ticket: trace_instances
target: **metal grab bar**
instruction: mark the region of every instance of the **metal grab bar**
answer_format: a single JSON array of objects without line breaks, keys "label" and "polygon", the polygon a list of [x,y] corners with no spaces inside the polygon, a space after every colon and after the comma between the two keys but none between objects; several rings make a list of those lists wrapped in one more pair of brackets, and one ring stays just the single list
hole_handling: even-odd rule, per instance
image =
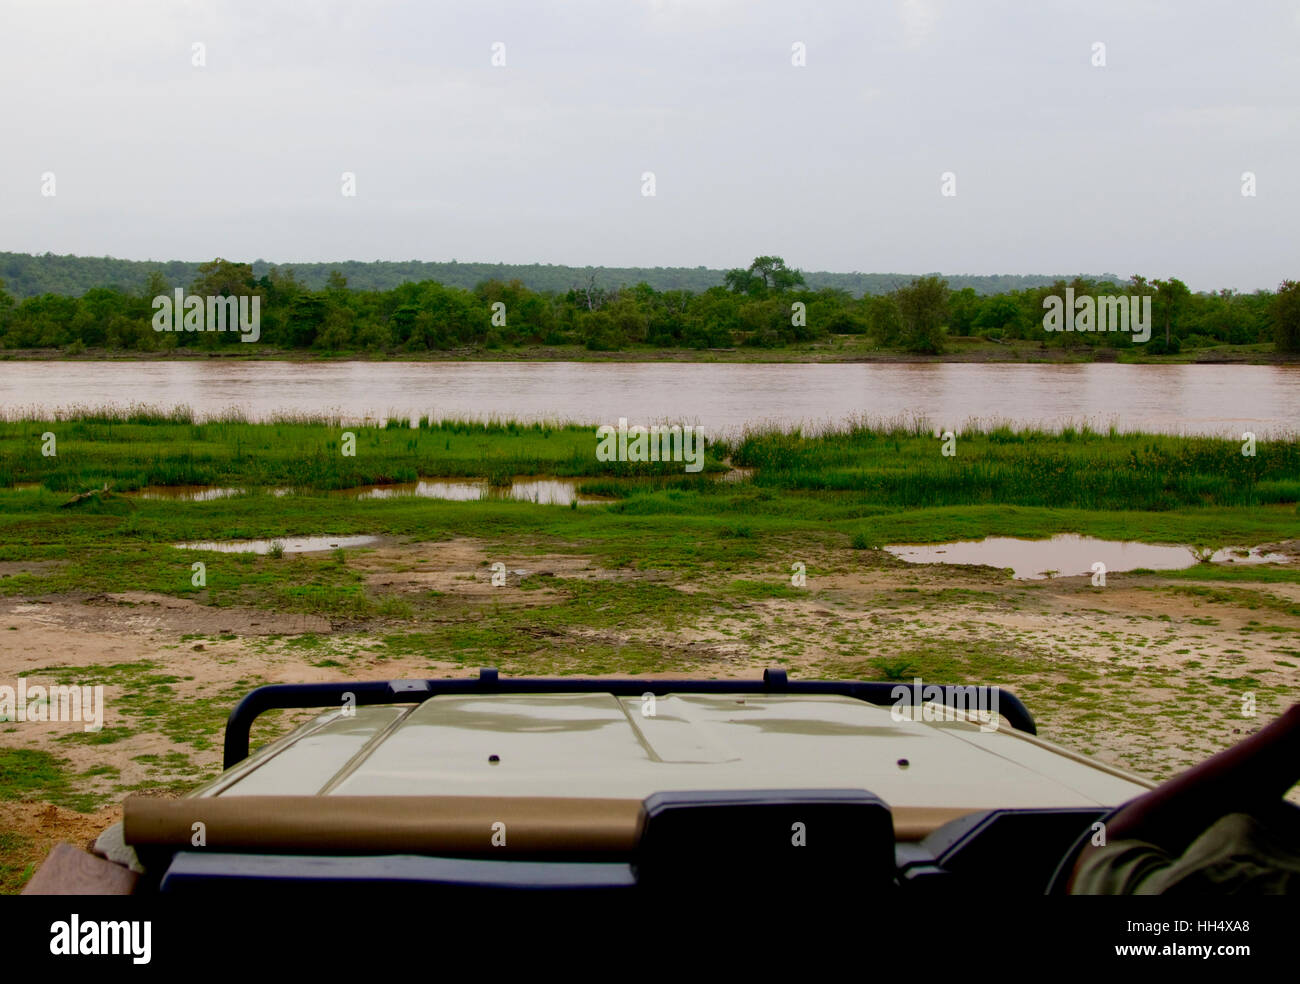
[{"label": "metal grab bar", "polygon": [[[996,694],[993,706],[1016,730],[1037,735],[1033,717],[1020,699],[1005,689],[985,686],[916,686],[895,682],[827,681],[790,681],[784,669],[765,669],[762,682],[738,680],[674,680],[563,678],[501,678],[496,669],[486,668],[473,678],[264,685],[250,692],[233,709],[226,725],[223,768],[229,768],[248,757],[251,725],[265,710],[344,706],[346,702],[358,706],[421,702],[442,695],[605,693],[621,697],[651,694],[778,694],[846,696],[879,706],[936,703],[955,709],[970,710],[972,691],[981,699]],[[988,700],[980,699],[973,706],[982,710],[991,706]]]}]

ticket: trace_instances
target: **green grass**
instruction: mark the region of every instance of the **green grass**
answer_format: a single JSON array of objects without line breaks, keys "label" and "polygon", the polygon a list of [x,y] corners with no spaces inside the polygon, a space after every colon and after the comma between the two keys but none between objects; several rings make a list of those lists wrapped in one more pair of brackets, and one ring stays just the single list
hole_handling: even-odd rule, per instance
[{"label": "green grass", "polygon": [[[109,484],[117,492],[149,486],[218,485],[257,489],[282,487],[330,490],[415,481],[422,476],[490,479],[491,484],[508,484],[513,475],[625,477],[682,474],[682,464],[597,461],[595,427],[541,423],[441,421],[411,429],[408,421],[389,421],[385,427],[348,425],[332,419],[307,417],[270,423],[252,423],[235,418],[197,423],[186,409],[168,413],[143,411],[119,415],[91,411],[66,419],[0,419],[0,486],[34,482],[59,492],[81,491]],[[43,434],[55,434],[57,455],[42,455]],[[355,435],[354,455],[344,455],[343,433]],[[712,459],[705,468],[717,472],[724,467]]]},{"label": "green grass", "polygon": [[[59,493],[110,486],[119,492],[149,486],[206,485],[260,490],[281,487],[324,490],[413,481],[422,476],[480,478],[501,485],[515,475],[579,476],[583,492],[622,499],[624,507],[665,492],[716,494],[707,474],[687,475],[678,464],[597,461],[595,428],[553,423],[442,421],[412,429],[407,421],[390,421],[387,426],[348,426],[320,417],[255,424],[235,418],[198,423],[187,411],[88,412],[72,419],[0,419],[0,486],[32,482]],[[959,430],[955,457],[942,456],[939,441],[920,420],[852,423],[845,428],[814,433],[760,429],[710,444],[709,473],[723,469],[720,460],[729,455],[735,465],[759,470],[752,480],[757,489],[786,494],[807,493],[867,505],[906,508],[991,504],[1103,510],[1165,511],[1185,507],[1293,504],[1300,500],[1300,439],[1260,441],[1253,456],[1242,456],[1237,440],[1110,432],[1070,427],[1057,432],[1001,427]],[[114,501],[88,501],[80,510],[124,516],[133,504]],[[57,456],[41,454],[43,433],[57,436]],[[356,435],[355,456],[343,455],[344,430]],[[741,523],[732,535],[747,536]]]},{"label": "green grass", "polygon": [[1252,610],[1262,609],[1275,611],[1295,617],[1300,617],[1300,605],[1269,594],[1238,588],[1220,588],[1197,585],[1179,584],[1160,588],[1170,593],[1188,596],[1217,604]]},{"label": "green grass", "polygon": [[[672,571],[687,577],[723,575],[761,562],[783,572],[811,546],[846,551],[880,544],[940,542],[994,536],[1049,536],[1058,532],[1153,542],[1250,546],[1295,535],[1295,509],[1283,506],[1185,508],[1177,511],[1092,510],[983,504],[908,509],[871,504],[860,494],[775,490],[757,485],[716,483],[700,489],[648,488],[612,505],[571,510],[514,501],[348,500],[326,495],[236,497],[193,504],[143,499],[120,513],[59,509],[63,497],[53,492],[0,490],[0,561],[48,562],[39,569],[0,578],[0,596],[140,590],[188,598],[213,607],[256,606],[353,622],[416,617],[442,602],[436,595],[394,597],[369,584],[358,563],[366,548],[350,550],[344,563],[327,554],[271,556],[177,550],[171,543],[314,534],[369,534],[426,541],[468,536],[509,550],[528,543],[587,556],[604,568]],[[1166,577],[1295,581],[1298,573],[1261,566],[1199,565],[1188,572],[1164,572]],[[206,564],[206,585],[194,586],[191,565],[198,560]]]},{"label": "green grass", "polygon": [[1112,432],[1067,427],[1059,433],[1004,427],[958,431],[955,456],[943,457],[940,442],[919,420],[889,424],[856,424],[842,430],[810,434],[772,430],[751,431],[726,448],[737,466],[758,468],[754,483],[777,489],[866,494],[873,501],[911,509],[985,503],[1066,508],[1164,511],[1181,507],[1294,503],[1300,498],[1300,442],[1295,439],[1259,442],[1254,456],[1242,456],[1240,441]]},{"label": "green grass", "polygon": [[[729,594],[741,600],[762,600],[770,598],[794,598],[807,596],[808,588],[795,587],[788,578],[779,581],[767,582],[739,579],[731,581],[726,588]],[[809,573],[809,577],[815,576]]]},{"label": "green grass", "polygon": [[[161,733],[174,743],[186,743],[196,750],[211,749],[220,743],[227,717],[237,701],[263,681],[247,679],[235,681],[229,686],[209,694],[181,696],[176,687],[180,680],[155,661],[142,660],[119,664],[79,666],[53,666],[25,671],[28,676],[51,677],[56,684],[92,686],[103,685],[115,715],[121,715],[128,720],[125,726],[104,727],[113,742],[144,731]],[[84,733],[85,738],[71,733],[66,740],[89,741],[95,737],[95,733]],[[272,722],[276,711],[262,717]]]},{"label": "green grass", "polygon": [[67,761],[43,750],[0,748],[0,800],[41,800],[86,813],[92,812],[101,804],[102,798],[90,793],[78,791],[74,788],[74,779],[89,777],[93,771],[77,775],[66,772]]},{"label": "green grass", "polygon": [[0,895],[17,895],[35,871],[35,864],[31,862],[13,861],[9,860],[28,849],[31,843],[30,839],[9,831],[0,831]]},{"label": "green grass", "polygon": [[1216,564],[1198,564],[1189,568],[1173,571],[1162,571],[1158,573],[1162,579],[1230,582],[1237,581],[1255,583],[1291,583],[1300,582],[1300,569],[1267,564]]}]

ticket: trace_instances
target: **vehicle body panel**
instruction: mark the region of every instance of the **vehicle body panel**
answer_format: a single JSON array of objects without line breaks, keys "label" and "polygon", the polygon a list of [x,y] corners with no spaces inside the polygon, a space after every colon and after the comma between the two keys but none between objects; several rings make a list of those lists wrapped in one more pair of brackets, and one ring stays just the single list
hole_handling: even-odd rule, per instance
[{"label": "vehicle body panel", "polygon": [[942,720],[911,720],[910,708],[885,708],[843,696],[761,694],[743,695],[663,695],[647,706],[641,699],[591,694],[436,696],[416,705],[393,705],[327,712],[272,747],[265,748],[194,795],[539,796],[643,799],[657,792],[700,789],[837,788],[870,790],[892,807],[983,809],[1110,806],[1142,794],[1151,784],[1008,727],[984,728],[958,713]]}]

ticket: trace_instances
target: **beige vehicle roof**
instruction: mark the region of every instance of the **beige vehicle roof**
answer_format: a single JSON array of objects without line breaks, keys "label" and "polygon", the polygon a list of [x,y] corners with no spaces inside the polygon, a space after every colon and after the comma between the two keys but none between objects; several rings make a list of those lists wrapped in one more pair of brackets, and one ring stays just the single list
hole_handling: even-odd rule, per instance
[{"label": "beige vehicle roof", "polygon": [[360,707],[349,716],[332,710],[242,762],[193,796],[387,796],[544,797],[641,800],[659,791],[779,789],[866,789],[886,801],[897,816],[930,814],[937,819],[994,808],[1112,806],[1145,792],[1152,784],[1007,726],[987,731],[971,720],[911,720],[908,708],[882,707],[841,695],[660,695],[647,716],[641,699],[595,694],[504,695],[434,696],[420,704]]}]

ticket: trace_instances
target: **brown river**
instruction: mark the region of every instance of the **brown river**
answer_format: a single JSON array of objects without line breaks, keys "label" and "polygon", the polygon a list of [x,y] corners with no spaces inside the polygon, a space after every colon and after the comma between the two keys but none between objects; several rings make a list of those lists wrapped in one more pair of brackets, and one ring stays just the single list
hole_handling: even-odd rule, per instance
[{"label": "brown river", "polygon": [[1134,430],[1238,436],[1249,429],[1260,437],[1300,431],[1300,366],[1194,365],[1162,366],[932,363],[922,364],[818,364],[475,362],[78,362],[0,362],[0,412],[10,416],[32,410],[148,404],[165,407],[187,405],[201,418],[235,408],[256,420],[279,414],[328,414],[349,419],[430,417],[545,419],[614,425],[624,416],[633,424],[663,421],[698,424],[715,434],[755,425],[838,426],[854,416],[874,420],[922,416],[934,427],[955,429],[970,422],[1054,428],[1069,423]]}]

